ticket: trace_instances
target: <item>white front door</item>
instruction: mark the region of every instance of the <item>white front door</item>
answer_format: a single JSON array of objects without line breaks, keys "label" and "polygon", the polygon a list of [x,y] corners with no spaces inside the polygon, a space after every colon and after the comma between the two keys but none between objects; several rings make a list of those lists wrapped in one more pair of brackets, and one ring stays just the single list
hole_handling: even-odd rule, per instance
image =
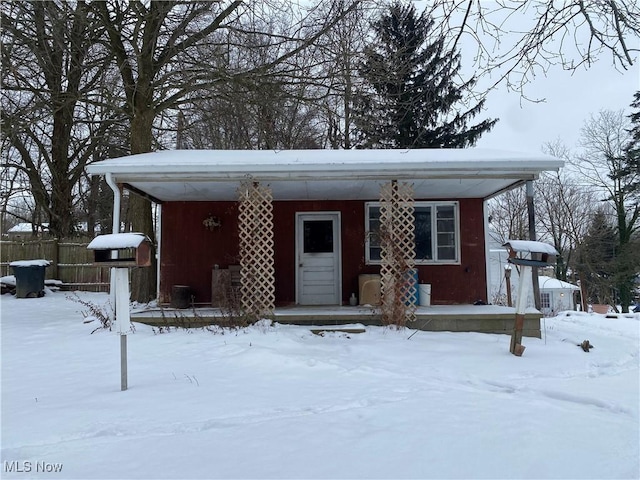
[{"label": "white front door", "polygon": [[296,253],[297,259],[296,280],[297,288],[296,295],[298,304],[305,305],[336,305],[341,303],[340,216],[339,212],[324,212],[320,213],[297,213],[296,228]]}]

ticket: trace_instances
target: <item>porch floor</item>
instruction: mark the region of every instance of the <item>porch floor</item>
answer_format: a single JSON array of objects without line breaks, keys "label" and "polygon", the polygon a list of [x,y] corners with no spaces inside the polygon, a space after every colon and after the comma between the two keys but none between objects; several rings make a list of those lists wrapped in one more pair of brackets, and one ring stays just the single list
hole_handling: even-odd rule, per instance
[{"label": "porch floor", "polygon": [[[491,305],[437,305],[437,306],[416,306],[416,321],[407,325],[408,328],[431,331],[475,332],[488,333],[511,334],[515,319],[515,308]],[[339,306],[291,306],[275,308],[274,321],[284,324],[292,324],[313,326],[348,325],[353,324],[374,325],[382,325],[379,307],[361,306]],[[132,321],[155,326],[180,326],[190,328],[212,325],[234,325],[234,316],[218,308],[196,306],[195,308],[179,309],[160,307],[134,311],[130,314]],[[526,311],[523,335],[541,338],[540,321],[542,314],[535,309],[531,308]]]}]

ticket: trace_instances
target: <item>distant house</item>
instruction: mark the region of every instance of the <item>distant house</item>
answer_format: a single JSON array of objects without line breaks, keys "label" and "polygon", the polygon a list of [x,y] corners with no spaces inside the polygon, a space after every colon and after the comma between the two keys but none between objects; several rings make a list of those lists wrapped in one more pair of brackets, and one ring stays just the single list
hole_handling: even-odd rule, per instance
[{"label": "distant house", "polygon": [[[36,238],[47,237],[50,235],[48,225],[46,222],[40,225],[35,225],[28,222],[22,222],[9,229],[7,232],[7,236],[9,240],[22,239],[32,239]],[[88,231],[87,222],[80,222],[76,224],[76,231],[78,235],[86,235]],[[99,234],[101,229],[99,223],[95,227],[96,234]]]},{"label": "distant house", "polygon": [[570,310],[576,310],[577,305],[579,305],[579,298],[580,288],[576,285],[546,276],[539,276],[540,295],[541,305],[541,311],[546,315],[553,315],[561,311]]},{"label": "distant house", "polygon": [[[415,252],[411,252],[419,282],[431,284],[431,303],[435,305],[466,304],[489,300],[485,203],[490,197],[534,179],[543,171],[560,169],[563,160],[548,156],[478,149],[418,149],[406,150],[195,151],[163,151],[101,161],[88,166],[88,173],[109,176],[110,182],[161,205],[159,241],[159,302],[169,303],[172,285],[190,285],[196,304],[211,304],[215,270],[241,265],[243,280],[257,283],[244,292],[272,290],[274,305],[348,305],[352,293],[359,294],[359,277],[381,272],[380,242],[374,233],[380,224],[382,191],[406,185],[415,208],[410,219],[398,217],[398,226],[415,231]],[[406,201],[400,200],[390,206],[392,212],[402,212]]]},{"label": "distant house", "polygon": [[7,237],[12,240],[19,239],[29,239],[48,235],[48,223],[44,223],[41,225],[35,225],[31,223],[27,222],[21,222],[7,230]]}]

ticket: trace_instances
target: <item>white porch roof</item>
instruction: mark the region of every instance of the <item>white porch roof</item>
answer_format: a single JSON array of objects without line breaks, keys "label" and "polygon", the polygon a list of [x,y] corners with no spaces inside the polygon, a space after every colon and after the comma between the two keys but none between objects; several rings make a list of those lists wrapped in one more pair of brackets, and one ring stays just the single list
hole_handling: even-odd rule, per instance
[{"label": "white porch roof", "polygon": [[565,164],[562,160],[548,155],[471,148],[463,149],[365,150],[168,150],[106,160],[89,165],[86,170],[92,175],[111,175],[113,181],[159,201],[197,201],[236,200],[239,181],[248,180],[269,184],[275,200],[362,200],[379,198],[380,183],[394,179],[413,182],[416,199],[487,198],[527,180],[535,180],[542,171],[557,170]]}]

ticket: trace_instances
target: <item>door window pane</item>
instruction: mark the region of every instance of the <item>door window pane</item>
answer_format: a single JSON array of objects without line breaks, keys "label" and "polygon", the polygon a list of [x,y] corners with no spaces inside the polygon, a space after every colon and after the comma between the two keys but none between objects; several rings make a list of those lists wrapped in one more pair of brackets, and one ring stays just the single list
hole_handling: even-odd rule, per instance
[{"label": "door window pane", "polygon": [[315,220],[311,221],[307,220],[304,223],[304,228],[303,247],[304,253],[329,253],[333,252],[333,224],[332,220]]}]

